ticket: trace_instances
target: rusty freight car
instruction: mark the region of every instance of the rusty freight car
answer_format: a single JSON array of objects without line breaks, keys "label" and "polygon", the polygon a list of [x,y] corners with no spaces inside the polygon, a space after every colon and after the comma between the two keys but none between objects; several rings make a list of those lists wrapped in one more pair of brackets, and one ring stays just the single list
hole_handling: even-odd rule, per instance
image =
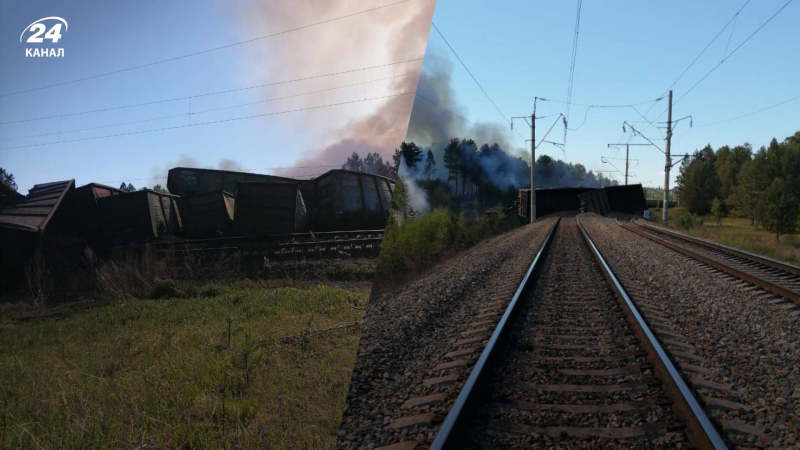
[{"label": "rusty freight car", "polygon": [[238,234],[247,236],[289,234],[308,230],[308,215],[299,186],[295,184],[284,183],[244,181],[237,183],[235,195],[235,209],[234,218],[235,228]]},{"label": "rusty freight car", "polygon": [[35,250],[41,241],[42,235],[65,198],[74,188],[74,180],[69,180],[35,185],[23,201],[7,208],[0,210],[0,264],[2,264],[2,272],[5,278],[12,279],[20,275],[27,259]]},{"label": "rusty freight car", "polygon": [[182,231],[182,222],[175,196],[150,190],[142,190],[133,192],[105,197],[98,199],[100,210],[100,235],[104,243],[114,245],[122,245],[136,242],[141,243],[165,235],[180,235]]},{"label": "rusty freight car", "polygon": [[380,229],[385,228],[391,204],[395,181],[386,177],[373,174],[343,170],[332,170],[316,179],[316,206],[313,229],[321,231],[369,229]]},{"label": "rusty freight car", "polygon": [[107,197],[124,194],[123,190],[96,183],[90,183],[70,191],[65,197],[63,203],[53,218],[52,228],[59,233],[81,238],[91,242],[98,240],[100,235],[100,213],[98,200]]},{"label": "rusty freight car", "polygon": [[196,239],[219,237],[232,234],[234,219],[234,195],[225,191],[215,191],[177,198],[184,234],[187,238]]},{"label": "rusty freight car", "polygon": [[203,169],[178,167],[169,170],[167,187],[171,194],[182,196],[188,196],[197,194],[208,193],[220,190],[231,193],[235,192],[237,181],[256,181],[295,184],[299,185],[306,207],[311,211],[314,207],[314,201],[316,197],[314,180],[298,180],[291,178],[271,175],[209,169]]}]

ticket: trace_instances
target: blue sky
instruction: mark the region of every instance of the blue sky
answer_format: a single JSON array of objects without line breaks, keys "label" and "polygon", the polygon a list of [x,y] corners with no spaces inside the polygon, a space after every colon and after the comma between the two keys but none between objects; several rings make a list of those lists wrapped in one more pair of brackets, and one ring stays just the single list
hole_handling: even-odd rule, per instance
[{"label": "blue sky", "polygon": [[[166,179],[149,179],[167,174],[166,168],[179,164],[232,168],[259,169],[307,164],[331,166],[345,161],[336,154],[324,161],[312,157],[322,149],[348,137],[347,129],[375,112],[388,102],[372,100],[296,113],[109,138],[43,145],[36,144],[126,133],[380,97],[401,92],[392,76],[418,71],[422,61],[269,87],[91,114],[0,125],[0,165],[14,173],[23,194],[36,183],[75,178],[78,184],[98,182],[116,185],[127,179],[137,187],[165,183]],[[121,69],[233,43],[392,3],[385,0],[346,0],[192,1],[188,0],[119,2],[45,0],[32,2],[6,1],[0,2],[0,95]],[[416,0],[407,3],[283,35],[154,66],[0,99],[0,123],[202,94],[374,66],[423,54],[434,1]],[[65,49],[65,58],[25,58],[25,44],[19,42],[21,32],[29,23],[47,16],[62,16],[70,25],[57,45]],[[398,28],[426,6],[431,12],[418,40],[398,39]],[[206,113],[202,111],[356,84],[352,86],[317,94]],[[321,174],[332,167],[315,167],[295,170],[292,174],[301,177]],[[147,122],[82,131],[77,130],[143,120]],[[403,132],[390,142],[402,141],[407,123],[397,120]],[[413,40],[412,48],[398,48]],[[401,79],[415,81],[414,74]]]},{"label": "blue sky", "polygon": [[[621,1],[583,2],[572,99],[573,103],[596,104],[632,104],[657,99],[740,8],[746,0],[650,2]],[[534,96],[563,101],[566,97],[577,1],[549,1],[511,0],[500,2],[469,0],[438,0],[433,21],[506,116],[530,115]],[[749,142],[756,148],[769,143],[773,136],[781,139],[800,130],[800,100],[742,119],[707,127],[699,126],[744,114],[800,95],[798,81],[800,37],[795,29],[800,20],[800,5],[795,1],[686,97],[674,104],[673,118],[692,115],[695,127],[690,129],[688,120],[679,124],[674,135],[672,154],[691,152],[708,144],[715,147]],[[590,109],[585,124],[578,130],[568,132],[566,152],[545,143],[537,152],[580,163],[593,170],[615,170],[601,161],[601,157],[624,157],[624,149],[618,153],[605,145],[629,139],[622,132],[622,120],[634,121],[640,118],[633,109]],[[676,100],[724,57],[725,50],[731,51],[784,4],[786,0],[753,1],[672,89]],[[469,120],[503,123],[502,118],[442,42],[441,38],[432,30],[427,54],[445,55],[453,61],[453,89]],[[631,157],[640,160],[631,181],[651,186],[663,186],[664,157],[656,148],[631,146]],[[563,103],[538,102],[538,116],[564,113]],[[587,108],[572,105],[569,125],[576,128],[583,122]],[[666,109],[666,100],[657,103],[647,116],[652,120]],[[644,132],[663,148],[662,133],[652,127]],[[537,121],[538,138],[551,124],[551,118]],[[564,131],[559,124],[547,140],[562,141]],[[514,123],[527,139],[530,131],[524,123]],[[508,134],[517,147],[526,146],[518,136]],[[637,107],[643,114],[651,104]],[[621,170],[625,162],[612,161]],[[630,142],[644,143],[640,137]],[[672,170],[673,183],[678,170]]]},{"label": "blue sky", "polygon": [[[344,131],[363,118],[384,113],[387,103],[374,100],[305,112],[112,138],[15,148],[48,142],[185,125],[193,123],[369,98],[400,92],[403,88],[384,78],[420,69],[417,63],[272,87],[64,118],[0,125],[0,165],[13,171],[23,193],[35,183],[74,178],[81,184],[93,181],[118,185],[121,179],[152,186],[169,166],[185,162],[218,168],[222,159],[232,161],[230,167],[254,169],[333,162],[340,155],[314,159],[319,151],[349,137]],[[222,45],[392,2],[381,0],[170,1],[114,2],[53,1],[0,2],[0,95],[119,69]],[[410,33],[392,26],[392,20],[409,20],[409,11],[433,0],[415,0],[368,17],[351,18],[294,33],[160,65],[55,88],[0,99],[0,122],[54,115],[200,94],[381,64],[423,54],[428,28]],[[574,103],[624,104],[645,102],[660,96],[745,1],[710,1],[640,2],[632,1],[584,2],[573,92]],[[507,117],[530,114],[534,96],[564,101],[577,2],[438,0],[433,19]],[[709,143],[714,146],[750,142],[757,148],[776,136],[780,139],[800,129],[800,100],[735,122],[706,127],[696,126],[740,115],[800,95],[797,84],[799,36],[791,27],[800,21],[800,7],[795,1],[694,91],[675,105],[674,117],[693,116],[695,129],[682,122],[676,131],[672,153],[690,152]],[[605,144],[623,140],[621,121],[639,119],[635,111],[628,109],[590,109],[584,126],[569,133],[566,151],[544,144],[539,151],[597,170],[613,170],[599,158],[615,155]],[[751,4],[674,88],[676,98],[770,16],[786,0],[760,0]],[[30,22],[46,16],[63,16],[71,25],[59,44],[67,50],[65,59],[26,58],[18,36]],[[476,121],[503,121],[458,63],[453,67],[454,87],[468,117]],[[637,146],[631,154],[640,160],[633,181],[662,185],[663,156],[655,149]],[[375,82],[315,95],[199,114],[206,110],[364,82]],[[396,134],[384,130],[363,149],[375,148],[390,154]],[[435,32],[430,34],[429,54],[451,55]],[[78,132],[69,131],[173,115],[179,117]],[[538,109],[540,116],[564,112],[563,104],[542,102]],[[587,108],[572,106],[571,127],[579,126]],[[294,175],[309,176],[324,172],[327,168],[296,169]],[[403,107],[397,107],[391,122],[402,125]],[[412,40],[416,42],[404,51],[386,49]],[[648,115],[652,119],[666,107],[663,100]],[[550,126],[547,119],[539,122],[540,131]],[[519,137],[512,137],[519,148],[526,146]],[[550,138],[564,136],[558,126]],[[645,134],[661,138],[652,127]],[[517,129],[527,136],[521,122]],[[17,138],[52,133],[41,137]]]}]

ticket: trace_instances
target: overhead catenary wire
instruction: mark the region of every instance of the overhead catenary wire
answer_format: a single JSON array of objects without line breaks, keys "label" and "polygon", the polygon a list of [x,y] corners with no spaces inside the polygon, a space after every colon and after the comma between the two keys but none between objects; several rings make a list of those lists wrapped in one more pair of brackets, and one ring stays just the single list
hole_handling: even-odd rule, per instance
[{"label": "overhead catenary wire", "polygon": [[[503,113],[496,103],[472,73],[458,54],[444,36],[437,26],[432,21],[432,27],[442,39],[447,46],[472,79],[490,102],[505,121],[506,123],[511,124],[510,120],[505,113]],[[518,131],[515,130],[517,134],[524,142],[524,137],[521,136]]]},{"label": "overhead catenary wire", "polygon": [[172,98],[132,104],[82,111],[32,118],[1,122],[0,125],[4,125],[35,121],[67,117],[139,107],[193,99],[225,94],[280,85],[316,79],[351,73],[361,72],[365,70],[386,67],[418,61],[420,61],[424,58],[420,57],[411,59],[398,61],[377,65],[323,74],[291,79],[244,87],[225,90]]},{"label": "overhead catenary wire", "polygon": [[[582,0],[578,0],[572,49],[570,66],[568,78],[568,82],[566,104],[564,116],[565,118],[565,124],[568,123],[569,119],[574,81],[574,77],[576,62],[578,43],[580,25],[580,21],[582,5]],[[565,138],[566,136],[566,125],[565,127]]]},{"label": "overhead catenary wire", "polygon": [[[680,81],[683,77],[705,53],[721,35],[740,14],[744,9],[752,0],[747,0],[726,23],[719,31],[681,73],[667,88],[661,96],[662,97]],[[642,116],[647,116],[655,105],[656,104],[650,106]],[[620,144],[625,133],[623,133],[618,140]],[[651,125],[651,121],[644,120],[648,122],[648,126],[645,130]],[[662,112],[655,120],[661,117],[664,113]],[[638,119],[635,123],[642,123]]]},{"label": "overhead catenary wire", "polygon": [[[308,166],[286,167],[258,168],[260,169],[241,169],[240,172],[255,172],[260,171],[283,170],[308,169],[311,168],[330,168],[341,167],[343,164],[338,164],[334,165],[320,165]],[[149,177],[145,178],[129,179],[106,181],[102,181],[99,183],[118,183],[136,181],[144,181],[160,179],[167,179],[167,176],[160,176],[158,177]]]},{"label": "overhead catenary wire", "polygon": [[336,103],[300,108],[289,110],[258,114],[197,123],[130,132],[98,136],[44,143],[30,144],[26,145],[0,148],[0,151],[6,150],[26,148],[75,142],[125,136],[179,129],[230,122],[255,118],[266,117],[285,114],[345,105],[397,97],[407,95],[412,95],[416,93],[412,91],[402,93]]},{"label": "overhead catenary wire", "polygon": [[90,80],[162,64],[230,48],[249,43],[271,38],[301,30],[310,28],[348,18],[387,8],[411,1],[412,0],[400,0],[395,2],[340,16],[273,33],[246,40],[220,46],[191,53],[126,68],[94,75],[72,80],[4,94],[0,94],[1,98],[42,90]]},{"label": "overhead catenary wire", "polygon": [[748,113],[722,120],[704,124],[694,125],[694,127],[706,127],[720,124],[725,123],[747,117],[757,114],[764,111],[769,110],[800,99],[800,95],[799,95],[769,106],[765,107]]},{"label": "overhead catenary wire", "polygon": [[[677,104],[679,102],[692,92],[724,63],[748,42],[778,15],[790,4],[795,0],[788,0],[774,13],[763,23],[736,47],[714,66],[702,77],[678,98],[673,104]],[[658,120],[665,112],[663,112],[654,120]],[[648,125],[643,131],[647,129],[651,125]]]},{"label": "overhead catenary wire", "polygon": [[675,105],[688,95],[700,84],[741,48],[760,31],[768,24],[790,4],[795,0],[789,0],[772,15],[759,27],[742,42],[729,53],[718,63],[700,79],[680,97],[675,101]]},{"label": "overhead catenary wire", "polygon": [[318,90],[262,100],[209,109],[144,119],[90,127],[47,133],[0,139],[0,141],[17,140],[31,138],[65,134],[120,126],[136,124],[181,117],[186,117],[253,105],[266,103],[294,98],[358,86],[365,85],[370,83],[419,74],[419,72],[410,72],[402,74],[383,78],[370,80]]}]

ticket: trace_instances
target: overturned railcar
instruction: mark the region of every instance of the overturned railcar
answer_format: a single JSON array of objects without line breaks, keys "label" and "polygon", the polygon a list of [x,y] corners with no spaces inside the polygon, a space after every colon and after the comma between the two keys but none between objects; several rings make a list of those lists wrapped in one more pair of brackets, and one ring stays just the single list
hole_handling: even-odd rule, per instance
[{"label": "overturned railcar", "polygon": [[89,242],[97,241],[100,236],[100,218],[99,199],[116,195],[126,194],[126,191],[96,183],[90,183],[74,189],[65,196],[63,203],[53,218],[52,228],[59,233],[84,239]]},{"label": "overturned railcar", "polygon": [[55,182],[35,185],[24,200],[10,207],[0,210],[0,261],[3,277],[9,280],[19,279],[22,273],[22,269],[29,257],[39,246],[42,236],[67,195],[74,190],[74,180]]},{"label": "overturned railcar", "polygon": [[149,190],[141,190],[133,192],[105,197],[98,199],[100,210],[100,236],[105,244],[116,245],[123,245],[133,243],[143,243],[156,238],[167,235],[180,235],[182,231],[182,223],[176,196]]},{"label": "overturned railcar", "polygon": [[192,239],[223,237],[233,234],[234,212],[234,195],[225,191],[215,191],[177,198],[183,230],[185,237]]},{"label": "overturned railcar", "polygon": [[580,195],[581,211],[586,212],[592,212],[603,215],[611,213],[635,214],[647,209],[647,202],[645,198],[643,189],[641,184],[634,185],[612,186],[593,190]]},{"label": "overturned railcar", "polygon": [[343,170],[333,170],[315,179],[316,205],[312,229],[322,231],[370,229],[385,228],[388,217],[395,185],[395,181],[382,176],[366,173]]}]

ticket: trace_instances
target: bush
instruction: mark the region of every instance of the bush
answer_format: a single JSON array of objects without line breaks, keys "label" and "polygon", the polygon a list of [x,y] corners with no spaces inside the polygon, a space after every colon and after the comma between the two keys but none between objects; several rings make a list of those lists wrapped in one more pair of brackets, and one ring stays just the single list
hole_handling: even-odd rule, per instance
[{"label": "bush", "polygon": [[692,214],[687,211],[683,209],[676,209],[672,214],[672,218],[676,227],[683,230],[688,231],[695,227],[702,225],[703,223],[702,219],[696,215]]},{"label": "bush", "polygon": [[502,214],[484,215],[479,221],[469,224],[463,214],[456,214],[446,209],[434,209],[429,213],[414,220],[406,220],[400,224],[390,222],[385,233],[375,279],[393,282],[404,280],[427,269],[450,253],[468,248],[487,238],[503,231],[502,223],[504,218]]}]

